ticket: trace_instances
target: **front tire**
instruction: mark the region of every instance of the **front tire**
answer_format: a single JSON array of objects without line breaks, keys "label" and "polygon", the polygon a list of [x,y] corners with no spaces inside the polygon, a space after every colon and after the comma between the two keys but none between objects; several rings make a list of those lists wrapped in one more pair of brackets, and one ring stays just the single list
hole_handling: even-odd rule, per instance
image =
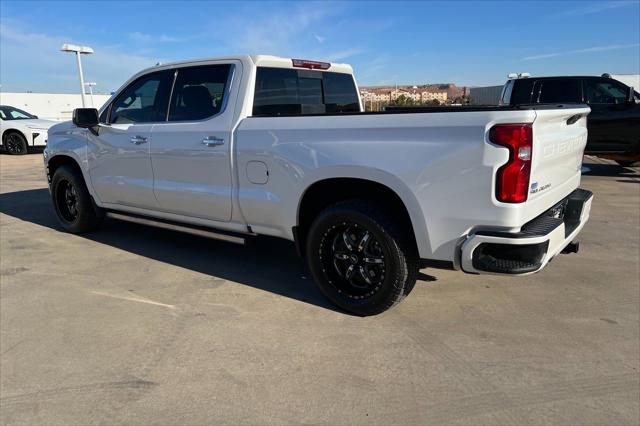
[{"label": "front tire", "polygon": [[65,231],[76,234],[87,232],[92,230],[99,226],[102,220],[102,216],[94,205],[83,178],[82,174],[78,171],[68,166],[63,165],[56,170],[52,178],[51,189],[52,200],[57,217],[61,225]]},{"label": "front tire", "polygon": [[336,204],[320,213],[314,221],[310,228],[307,241],[307,258],[312,275],[323,293],[334,303],[346,311],[361,316],[375,315],[384,312],[399,303],[411,290],[415,283],[418,270],[418,257],[408,232],[399,227],[381,207],[368,201],[348,200]]},{"label": "front tire", "polygon": [[3,145],[5,150],[8,154],[15,155],[25,155],[28,151],[28,147],[27,142],[23,135],[15,131],[13,131],[6,134],[3,139]]}]

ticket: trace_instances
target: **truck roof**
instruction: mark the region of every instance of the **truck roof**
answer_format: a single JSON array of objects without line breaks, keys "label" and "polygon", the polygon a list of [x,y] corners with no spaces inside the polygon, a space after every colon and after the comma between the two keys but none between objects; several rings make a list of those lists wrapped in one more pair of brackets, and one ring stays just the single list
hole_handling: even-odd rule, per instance
[{"label": "truck roof", "polygon": [[[294,58],[289,58],[267,55],[251,55],[250,58],[257,66],[263,66],[283,68],[294,68],[292,61]],[[351,65],[342,63],[336,63],[318,60],[318,62],[325,62],[330,64],[330,66],[326,71],[346,73],[352,74],[353,72]],[[312,59],[308,59],[311,61],[316,61]],[[295,58],[298,59],[306,59],[304,58]]]},{"label": "truck roof", "polygon": [[[222,60],[239,60],[245,62],[251,62],[257,66],[297,69],[293,65],[292,58],[288,58],[269,55],[231,55],[227,56],[212,57],[161,63],[154,67],[150,67],[138,73],[139,75],[158,67],[164,67],[179,66],[197,64],[203,62]],[[336,63],[324,61],[317,61],[330,64],[330,67],[324,71],[327,71],[353,74],[353,70],[350,64]],[[311,62],[316,60],[307,59]],[[301,59],[308,60],[303,58],[298,58]]]},{"label": "truck roof", "polygon": [[535,80],[558,79],[565,79],[588,78],[612,78],[610,77],[606,77],[599,75],[561,75],[557,76],[531,76],[520,78],[508,78],[508,80],[520,80],[524,81],[529,80]]}]

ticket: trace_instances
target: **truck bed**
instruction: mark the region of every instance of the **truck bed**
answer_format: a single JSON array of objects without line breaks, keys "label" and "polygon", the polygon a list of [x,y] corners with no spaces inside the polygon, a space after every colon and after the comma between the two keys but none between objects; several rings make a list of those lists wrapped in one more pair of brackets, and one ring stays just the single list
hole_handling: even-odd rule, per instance
[{"label": "truck bed", "polygon": [[[288,237],[290,223],[296,223],[295,208],[282,209],[283,205],[297,205],[303,190],[316,181],[337,177],[367,179],[382,183],[400,195],[408,207],[418,239],[417,243],[422,257],[450,261],[458,239],[475,228],[496,228],[517,232],[520,227],[554,205],[577,187],[580,179],[581,150],[586,139],[585,116],[589,110],[581,105],[544,106],[446,107],[409,108],[395,111],[248,117],[241,122],[234,135],[239,170],[246,170],[258,154],[268,171],[268,182],[258,187],[247,179],[244,172],[239,174],[239,204],[245,220],[261,232]],[[533,157],[531,179],[534,189],[525,203],[515,204],[499,203],[494,196],[496,170],[508,161],[509,151],[488,141],[488,130],[500,123],[533,123]],[[432,113],[458,112],[435,117]],[[581,117],[579,121],[567,124],[574,117]]]},{"label": "truck bed", "polygon": [[529,105],[519,105],[515,106],[505,105],[498,106],[488,105],[473,106],[469,105],[457,106],[420,106],[416,107],[410,106],[389,106],[383,111],[349,112],[330,113],[292,114],[281,113],[277,114],[264,114],[258,115],[254,114],[253,117],[282,117],[315,116],[374,115],[405,114],[434,113],[469,112],[517,111],[530,110],[551,110],[584,107],[584,104],[547,104],[543,105],[537,104],[531,104]]}]

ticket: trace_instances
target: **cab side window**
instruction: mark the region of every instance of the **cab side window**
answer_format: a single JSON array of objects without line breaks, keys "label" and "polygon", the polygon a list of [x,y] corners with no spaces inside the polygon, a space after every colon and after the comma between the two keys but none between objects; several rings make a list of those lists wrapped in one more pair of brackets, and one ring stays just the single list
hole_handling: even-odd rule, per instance
[{"label": "cab side window", "polygon": [[165,121],[166,117],[171,81],[172,71],[161,71],[143,76],[129,85],[116,99],[112,104],[109,122],[113,124],[142,123]]},{"label": "cab side window", "polygon": [[614,81],[608,80],[585,80],[587,103],[592,104],[622,104],[626,102],[628,93],[624,86]]},{"label": "cab side window", "polygon": [[231,65],[212,65],[183,68],[178,69],[171,101],[169,116],[169,121],[193,121],[206,119],[221,112],[224,100]]}]

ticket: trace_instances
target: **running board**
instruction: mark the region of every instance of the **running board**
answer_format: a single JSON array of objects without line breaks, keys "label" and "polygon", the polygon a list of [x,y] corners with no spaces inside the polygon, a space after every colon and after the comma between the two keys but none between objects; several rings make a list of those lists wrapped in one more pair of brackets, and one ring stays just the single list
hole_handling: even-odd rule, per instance
[{"label": "running board", "polygon": [[195,225],[179,224],[158,219],[153,219],[146,217],[113,212],[107,212],[106,216],[113,219],[165,229],[186,233],[203,237],[229,242],[242,245],[246,244],[246,239],[244,236],[221,232],[215,232],[205,227]]}]

